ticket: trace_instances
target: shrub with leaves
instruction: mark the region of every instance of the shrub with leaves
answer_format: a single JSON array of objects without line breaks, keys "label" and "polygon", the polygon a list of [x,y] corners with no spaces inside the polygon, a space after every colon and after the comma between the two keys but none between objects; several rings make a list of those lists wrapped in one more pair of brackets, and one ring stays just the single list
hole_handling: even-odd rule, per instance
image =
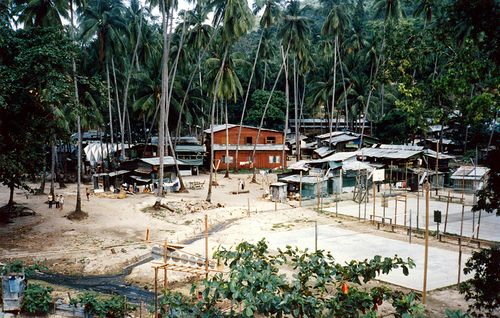
[{"label": "shrub with leaves", "polygon": [[473,316],[482,317],[484,315],[478,311],[486,311],[486,317],[497,317],[492,313],[495,309],[500,308],[500,248],[498,246],[488,249],[484,249],[478,252],[473,252],[471,258],[469,258],[463,270],[465,274],[474,273],[474,277],[460,284],[460,292],[465,295],[466,300],[474,300],[475,302],[469,306]]},{"label": "shrub with leaves", "polygon": [[124,296],[113,295],[112,297],[107,297],[101,296],[94,292],[88,292],[83,294],[79,294],[76,298],[71,299],[70,304],[75,306],[79,304],[83,306],[88,314],[103,318],[105,317],[110,318],[120,318],[133,312],[137,307],[137,305],[129,304]]},{"label": "shrub with leaves", "polygon": [[[394,307],[394,316],[401,317],[420,314],[422,305],[417,303],[418,295],[413,293],[406,294],[383,286],[367,290],[362,285],[383,273],[387,273],[400,267],[407,276],[408,270],[415,265],[411,259],[404,260],[396,256],[392,258],[377,256],[370,260],[354,261],[344,265],[335,262],[331,254],[321,251],[313,252],[303,251],[287,246],[284,251],[278,250],[277,255],[270,255],[265,241],[261,240],[256,245],[245,242],[240,243],[234,251],[221,248],[213,255],[229,268],[227,274],[218,273],[208,280],[204,280],[203,300],[198,301],[194,295],[195,288],[191,288],[191,297],[185,298],[180,294],[167,292],[159,307],[167,306],[171,317],[252,317],[259,315],[270,317],[357,317],[362,315],[375,318],[379,305],[386,301]],[[223,313],[217,309],[221,303],[230,301],[234,303],[235,308],[242,308],[242,313],[230,312]],[[280,266],[290,266],[295,271],[291,280],[280,272]]]},{"label": "shrub with leaves", "polygon": [[20,273],[24,270],[26,278],[27,279],[33,274],[35,270],[44,270],[48,268],[45,265],[41,264],[36,264],[28,266],[24,266],[22,262],[18,260],[17,260],[13,263],[5,263],[4,265],[0,265],[0,273],[4,275],[8,274],[9,272],[14,273]]},{"label": "shrub with leaves", "polygon": [[49,286],[45,287],[39,284],[34,283],[28,285],[25,292],[25,296],[22,302],[22,309],[23,311],[31,314],[44,315],[48,314],[53,307],[53,298],[51,294],[53,288]]}]

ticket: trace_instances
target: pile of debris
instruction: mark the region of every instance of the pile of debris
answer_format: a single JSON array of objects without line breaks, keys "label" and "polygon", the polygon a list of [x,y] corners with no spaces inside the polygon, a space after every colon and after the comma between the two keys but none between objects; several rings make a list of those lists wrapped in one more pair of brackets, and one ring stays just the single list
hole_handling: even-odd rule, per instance
[{"label": "pile of debris", "polygon": [[206,201],[201,200],[195,201],[188,201],[180,200],[182,201],[168,202],[161,206],[171,212],[176,213],[183,214],[199,212],[205,210],[209,210],[213,209],[222,208],[226,205],[219,203],[213,204]]}]

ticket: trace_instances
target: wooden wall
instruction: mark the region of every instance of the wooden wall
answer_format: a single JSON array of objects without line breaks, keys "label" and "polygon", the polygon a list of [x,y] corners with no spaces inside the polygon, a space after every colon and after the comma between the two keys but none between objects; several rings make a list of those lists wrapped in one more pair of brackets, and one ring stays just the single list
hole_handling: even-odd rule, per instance
[{"label": "wooden wall", "polygon": [[[274,137],[275,139],[274,144],[283,144],[283,133],[274,131],[266,130],[261,130],[259,138],[258,144],[266,144],[267,137]],[[252,144],[254,144],[257,136],[258,128],[242,127],[241,135],[240,140],[240,145],[249,144],[246,143],[247,137],[252,137]],[[228,129],[229,140],[228,144],[236,145],[237,143],[239,127],[237,126]],[[214,144],[226,144],[226,130],[222,130],[214,133]],[[208,139],[210,136],[208,133]]]},{"label": "wooden wall", "polygon": [[[282,151],[272,150],[266,150],[264,151],[256,151],[255,160],[254,162],[257,168],[263,168],[267,169],[278,168],[282,166],[284,161],[286,169],[286,160],[283,160]],[[219,167],[219,169],[226,169],[226,164],[222,162],[222,157],[226,155],[226,150],[222,151],[215,151],[214,154],[215,160],[221,160]],[[243,162],[247,161],[250,156],[252,155],[252,151],[238,151],[238,161]],[[269,156],[280,156],[280,163],[269,163]],[[233,156],[233,163],[229,163],[229,168],[234,168],[235,151],[229,151],[229,156]],[[239,168],[250,168],[250,165],[241,166],[238,162]]]}]

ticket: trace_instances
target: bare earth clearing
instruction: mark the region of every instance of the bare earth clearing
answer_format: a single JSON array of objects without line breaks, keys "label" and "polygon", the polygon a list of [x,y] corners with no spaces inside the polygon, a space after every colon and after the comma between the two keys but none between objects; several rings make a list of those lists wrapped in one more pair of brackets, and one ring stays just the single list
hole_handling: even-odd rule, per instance
[{"label": "bare earth clearing", "polygon": [[[299,207],[299,201],[276,205],[279,211],[275,211],[275,203],[262,199],[264,193],[262,179],[257,175],[259,184],[251,183],[251,175],[232,175],[229,180],[220,173],[218,177],[219,187],[213,188],[212,205],[205,201],[207,194],[208,175],[187,177],[184,181],[205,181],[205,188],[201,190],[190,190],[187,194],[180,193],[168,194],[163,201],[173,210],[156,211],[146,209],[154,204],[156,197],[152,194],[129,195],[123,200],[109,194],[92,194],[88,202],[85,197],[85,188],[91,185],[82,185],[82,209],[89,214],[89,218],[82,221],[70,221],[64,216],[74,210],[76,202],[76,185],[70,183],[68,188],[60,189],[56,186],[56,194],[63,194],[65,198],[64,210],[49,209],[46,195],[26,196],[21,189],[15,191],[15,200],[17,204],[25,206],[35,211],[35,215],[16,218],[10,223],[0,225],[0,262],[11,262],[18,259],[27,264],[38,262],[48,265],[50,271],[72,275],[97,275],[118,273],[126,266],[149,252],[154,244],[144,244],[146,229],[150,230],[150,239],[158,242],[181,243],[193,237],[204,233],[205,225],[204,221],[207,214],[210,228],[229,220],[233,222],[209,237],[209,254],[220,244],[228,248],[242,241],[249,232],[254,237],[265,237],[269,233],[314,226],[315,221],[320,225],[329,224],[355,231],[407,241],[406,234],[380,231],[370,224],[347,218],[339,218],[315,211],[312,207]],[[429,317],[443,317],[445,308],[467,310],[467,303],[454,287],[428,292],[425,315]],[[149,262],[134,268],[125,281],[152,291],[154,284],[154,273]],[[187,291],[186,283],[192,282],[194,277],[181,273],[169,272],[168,281],[170,288]],[[204,241],[200,240],[185,248],[187,252],[204,255]],[[249,193],[235,195],[230,193],[237,190],[238,178],[245,178]],[[55,285],[55,295],[67,301],[69,289]],[[8,202],[9,189],[0,185],[0,201],[2,206]],[[444,249],[459,250],[455,244],[436,243],[431,238],[431,245]],[[356,203],[347,200],[340,203],[339,207]],[[424,239],[416,237],[414,242],[421,245]],[[49,182],[44,190],[47,195],[51,186]],[[276,176],[271,174],[269,182],[275,182]],[[83,292],[70,290],[72,295]],[[463,253],[471,253],[468,247]],[[381,315],[389,314],[382,309]],[[250,216],[247,210],[250,204]]]}]

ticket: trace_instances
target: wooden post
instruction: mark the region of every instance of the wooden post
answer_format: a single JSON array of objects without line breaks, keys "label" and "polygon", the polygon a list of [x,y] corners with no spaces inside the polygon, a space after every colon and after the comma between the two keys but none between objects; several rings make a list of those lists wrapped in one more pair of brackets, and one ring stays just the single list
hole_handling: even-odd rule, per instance
[{"label": "wooden post", "polygon": [[303,172],[301,169],[300,174],[299,191],[299,207],[301,207],[302,197],[302,180]]},{"label": "wooden post", "polygon": [[479,231],[480,227],[481,215],[481,209],[479,212],[478,220],[477,231],[476,235],[476,239],[479,239]]},{"label": "wooden post", "polygon": [[375,222],[375,212],[376,206],[375,202],[376,202],[375,198],[376,194],[376,186],[374,181],[373,183],[373,197],[374,195],[373,202],[373,216],[372,223],[374,226]]},{"label": "wooden post", "polygon": [[155,296],[154,303],[155,309],[154,307],[155,313],[154,317],[157,318],[158,316],[158,267],[154,267],[155,271]]},{"label": "wooden post", "polygon": [[[164,263],[166,264],[167,263],[167,259],[168,247],[167,238],[165,238],[164,253]],[[167,266],[165,265],[164,268],[164,290],[166,291],[168,286],[167,281]]]},{"label": "wooden post", "polygon": [[438,196],[439,178],[438,160],[439,154],[439,141],[438,139],[436,146],[436,179],[436,196]]},{"label": "wooden post", "polygon": [[317,181],[317,186],[318,202],[318,211],[320,208],[320,177],[318,174]]},{"label": "wooden post", "polygon": [[393,162],[391,159],[390,174],[390,180],[389,185],[390,183],[390,194],[392,194],[392,172]]},{"label": "wooden post", "polygon": [[339,195],[338,200],[341,200],[342,194],[342,181],[343,183],[342,176],[342,168],[340,168],[339,171],[339,180],[340,178],[339,184],[340,188],[339,189]]},{"label": "wooden post", "polygon": [[408,164],[406,161],[405,166],[405,202],[404,219],[404,226],[408,225],[407,224],[407,199],[408,177],[408,173],[407,175],[408,168]]},{"label": "wooden post", "polygon": [[146,236],[145,241],[148,242],[149,240],[149,236],[150,232],[148,228],[146,231]]},{"label": "wooden post", "polygon": [[317,231],[318,233],[317,226],[317,221],[315,221],[315,252],[317,252]]},{"label": "wooden post", "polygon": [[428,261],[428,250],[429,218],[429,195],[430,193],[429,188],[429,184],[427,181],[426,186],[426,217],[425,238],[425,250],[424,271],[423,292],[423,304],[427,303],[426,302],[427,281]]},{"label": "wooden post", "polygon": [[458,273],[457,288],[459,291],[460,287],[460,282],[461,268],[462,248],[462,240],[463,230],[464,210],[465,206],[464,201],[464,197],[465,169],[463,171],[462,190],[462,208],[461,227],[459,241],[459,252],[458,269]]},{"label": "wooden post", "polygon": [[396,193],[395,198],[395,213],[394,220],[394,224],[397,224],[397,208],[398,196]]},{"label": "wooden post", "polygon": [[208,281],[208,217],[209,216],[205,215],[205,252],[206,258],[205,262],[206,278]]},{"label": "wooden post", "polygon": [[443,230],[444,235],[446,233],[447,223],[448,215],[449,211],[450,195],[450,191],[448,191],[447,205],[445,219],[444,232]]}]

